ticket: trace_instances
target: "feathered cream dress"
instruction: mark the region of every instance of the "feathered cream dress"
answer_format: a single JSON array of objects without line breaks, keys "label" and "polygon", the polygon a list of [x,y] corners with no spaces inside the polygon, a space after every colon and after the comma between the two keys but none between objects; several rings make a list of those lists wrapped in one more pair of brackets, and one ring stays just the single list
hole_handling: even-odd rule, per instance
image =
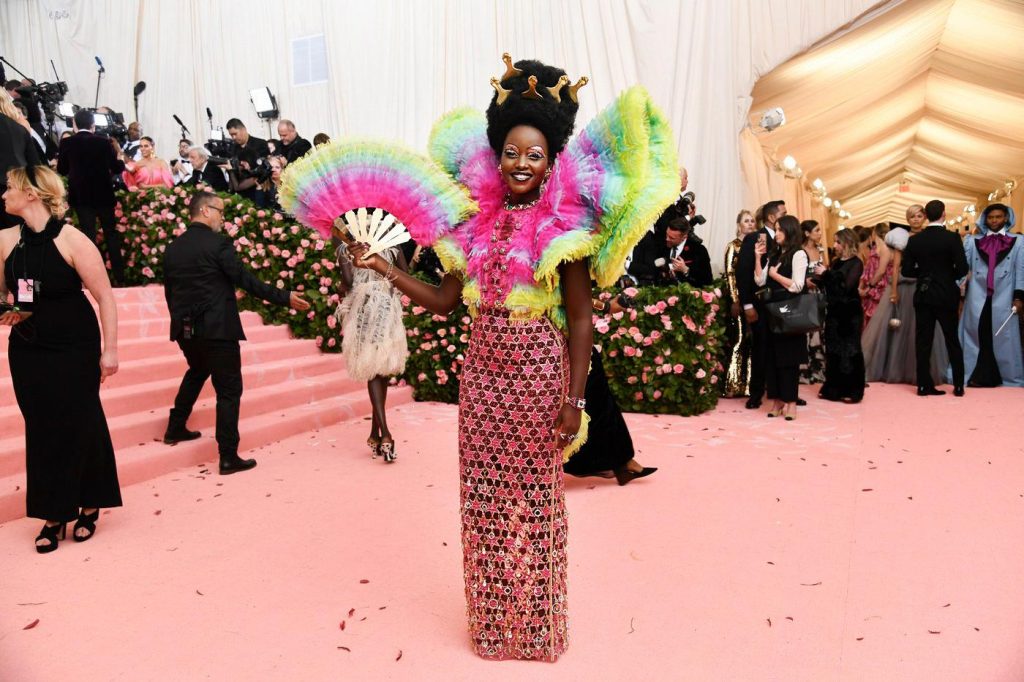
[{"label": "feathered cream dress", "polygon": [[[403,373],[408,355],[406,331],[403,324],[403,313],[400,293],[381,275],[369,269],[353,267],[353,285],[336,310],[342,330],[342,351],[348,373],[353,380],[367,381],[377,376],[391,376]],[[390,263],[397,262],[399,249],[392,247],[379,255]],[[349,258],[348,250],[342,245],[338,249],[339,260]]]}]

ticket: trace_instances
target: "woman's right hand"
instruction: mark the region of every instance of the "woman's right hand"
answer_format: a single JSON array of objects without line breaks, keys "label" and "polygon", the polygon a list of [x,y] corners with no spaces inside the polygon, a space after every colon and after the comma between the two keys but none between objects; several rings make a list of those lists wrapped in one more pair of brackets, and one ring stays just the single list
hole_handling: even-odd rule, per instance
[{"label": "woman's right hand", "polygon": [[767,246],[766,242],[760,240],[755,243],[754,250],[756,255],[761,256],[765,255],[767,252]]},{"label": "woman's right hand", "polygon": [[890,296],[890,302],[894,305],[898,304],[899,300],[899,295],[898,291],[893,291]]}]

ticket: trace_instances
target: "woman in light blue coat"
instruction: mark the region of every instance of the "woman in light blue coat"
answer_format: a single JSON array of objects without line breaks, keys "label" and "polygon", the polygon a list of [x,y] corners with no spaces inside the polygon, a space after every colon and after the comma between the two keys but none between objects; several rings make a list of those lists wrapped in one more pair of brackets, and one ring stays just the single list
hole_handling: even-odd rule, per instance
[{"label": "woman in light blue coat", "polygon": [[[965,372],[970,387],[1009,386],[1024,386],[1024,357],[1022,353],[1019,319],[1024,311],[1024,237],[1009,232],[1015,221],[1013,209],[1001,204],[992,204],[984,209],[977,222],[978,234],[966,236],[964,246],[969,268],[964,306],[959,326],[959,337],[964,350]],[[1015,308],[1017,313],[1003,326]]]}]

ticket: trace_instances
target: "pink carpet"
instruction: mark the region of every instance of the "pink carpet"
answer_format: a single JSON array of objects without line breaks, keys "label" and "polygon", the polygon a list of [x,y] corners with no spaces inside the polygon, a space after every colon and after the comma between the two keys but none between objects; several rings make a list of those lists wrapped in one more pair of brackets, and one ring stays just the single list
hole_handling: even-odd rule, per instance
[{"label": "pink carpet", "polygon": [[765,419],[731,400],[698,419],[628,415],[643,464],[661,467],[656,475],[623,488],[599,479],[569,480],[570,648],[558,663],[487,662],[471,654],[465,624],[458,522],[455,407],[408,403],[391,412],[400,448],[396,465],[370,459],[363,443],[368,423],[354,419],[256,449],[258,469],[226,478],[209,474],[208,462],[125,488],[125,507],[103,516],[97,536],[87,544],[63,543],[55,554],[39,556],[31,548],[39,521],[20,519],[0,524],[0,679],[24,682],[59,680],[845,680],[975,680],[1012,682],[1024,679],[1024,464],[1019,389],[970,390],[966,398],[916,398],[909,387],[874,385],[861,406],[811,402],[794,424]]}]

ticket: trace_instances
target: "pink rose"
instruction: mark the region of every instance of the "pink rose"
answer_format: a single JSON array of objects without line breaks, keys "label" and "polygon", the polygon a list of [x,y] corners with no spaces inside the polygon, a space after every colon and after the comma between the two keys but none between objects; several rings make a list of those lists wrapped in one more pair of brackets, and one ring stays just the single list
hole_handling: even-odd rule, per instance
[{"label": "pink rose", "polygon": [[706,291],[702,293],[702,298],[705,304],[709,304],[713,302],[716,296],[710,292]]},{"label": "pink rose", "polygon": [[684,365],[680,364],[674,364],[673,369],[674,373],[678,374],[682,374],[683,373],[685,369]]},{"label": "pink rose", "polygon": [[655,390],[652,395],[654,399],[658,399],[662,396],[662,392],[659,390]]},{"label": "pink rose", "polygon": [[637,349],[632,346],[626,346],[623,350],[624,354],[628,357],[633,357],[637,354]]},{"label": "pink rose", "polygon": [[635,287],[629,287],[624,289],[623,293],[628,297],[633,298],[637,296],[639,292]]},{"label": "pink rose", "polygon": [[706,375],[706,373],[702,368],[697,370],[695,374],[696,378],[701,379],[703,379]]},{"label": "pink rose", "polygon": [[643,399],[643,394],[640,392],[636,392],[634,395],[634,399],[637,401],[642,401]]},{"label": "pink rose", "polygon": [[335,338],[332,337],[328,339],[327,344],[328,346],[333,348],[333,347],[337,345],[337,342]]}]

